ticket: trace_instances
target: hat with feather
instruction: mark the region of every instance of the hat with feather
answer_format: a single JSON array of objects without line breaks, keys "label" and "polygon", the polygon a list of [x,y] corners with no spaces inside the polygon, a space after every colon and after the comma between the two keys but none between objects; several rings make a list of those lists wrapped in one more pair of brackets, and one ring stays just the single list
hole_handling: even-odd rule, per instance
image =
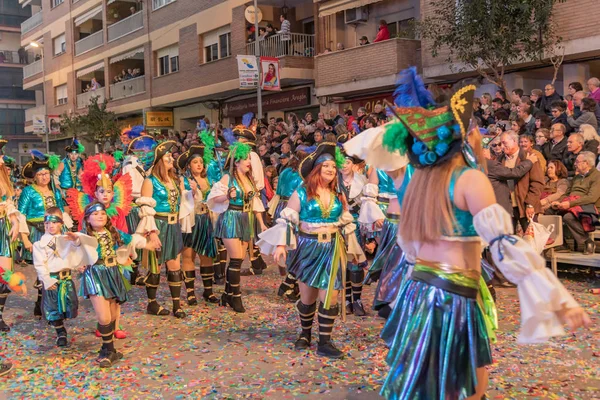
[{"label": "hat with feather", "polygon": [[256,128],[251,126],[252,119],[254,115],[250,112],[245,114],[242,118],[242,124],[236,126],[233,130],[234,135],[238,140],[242,138],[246,140],[250,145],[254,145],[257,138],[254,129]]},{"label": "hat with feather", "polygon": [[334,161],[338,170],[342,168],[345,162],[345,158],[339,147],[334,142],[323,142],[318,145],[316,149],[305,158],[301,162],[298,169],[303,180],[305,180],[316,166],[326,161]]},{"label": "hat with feather", "polygon": [[31,150],[32,160],[27,163],[23,168],[21,173],[23,178],[28,179],[34,179],[35,175],[40,171],[46,169],[44,170],[52,171],[56,169],[60,163],[60,157],[56,155],[47,155],[35,149]]},{"label": "hat with feather", "polygon": [[68,153],[77,152],[75,153],[81,154],[85,152],[85,147],[76,139],[78,138],[73,138],[71,144],[65,147],[65,151]]}]

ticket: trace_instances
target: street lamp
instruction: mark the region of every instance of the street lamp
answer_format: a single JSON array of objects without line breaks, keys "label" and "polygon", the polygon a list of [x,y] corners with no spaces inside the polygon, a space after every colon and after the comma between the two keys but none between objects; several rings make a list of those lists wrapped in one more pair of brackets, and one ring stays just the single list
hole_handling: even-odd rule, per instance
[{"label": "street lamp", "polygon": [[[45,86],[45,79],[44,56],[44,48],[43,44],[41,44],[35,41],[31,41],[29,46],[36,48],[40,48],[41,52],[41,60],[43,76],[42,89],[42,96],[44,105],[46,105]],[[44,123],[45,127],[44,127],[46,143],[46,153],[48,154],[50,153],[49,136],[49,128],[47,125],[47,116],[44,112]]]}]

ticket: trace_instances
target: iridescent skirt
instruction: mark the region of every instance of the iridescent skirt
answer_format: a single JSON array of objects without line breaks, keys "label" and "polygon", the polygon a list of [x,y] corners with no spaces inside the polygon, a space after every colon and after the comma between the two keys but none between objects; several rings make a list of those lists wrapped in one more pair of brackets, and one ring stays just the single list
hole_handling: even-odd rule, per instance
[{"label": "iridescent skirt", "polygon": [[135,233],[138,225],[140,221],[139,212],[139,206],[138,206],[134,203],[130,211],[125,217],[129,233],[131,234]]},{"label": "iridescent skirt", "polygon": [[490,340],[483,311],[478,304],[479,279],[470,278],[459,273],[449,273],[433,269],[418,261],[409,279],[402,289],[396,306],[387,321],[381,335],[390,349],[386,359],[390,370],[381,390],[381,395],[388,399],[400,400],[427,399],[435,400],[462,399],[474,394],[477,384],[476,369],[492,363]]},{"label": "iridescent skirt", "polygon": [[42,308],[46,321],[53,321],[76,318],[78,314],[78,300],[77,293],[74,282],[70,279],[58,280],[57,289],[51,290],[42,289]]},{"label": "iridescent skirt", "polygon": [[216,238],[225,239],[230,239],[237,238],[244,242],[249,242],[252,240],[254,233],[254,222],[250,215],[251,212],[245,212],[240,209],[233,209],[230,204],[229,209],[219,215],[217,221],[214,234]]},{"label": "iridescent skirt", "polygon": [[368,271],[366,279],[371,275],[379,271],[383,271],[393,253],[395,249],[394,247],[397,243],[398,221],[399,217],[395,216],[389,216],[384,220],[377,253],[374,258]]},{"label": "iridescent skirt", "polygon": [[373,309],[377,310],[383,307],[384,305],[392,303],[397,297],[402,287],[406,282],[408,278],[407,273],[410,268],[410,263],[407,262],[405,255],[399,246],[396,243],[389,257],[389,261],[385,266],[379,279],[375,294]]},{"label": "iridescent skirt", "polygon": [[109,299],[116,299],[117,303],[122,304],[128,300],[127,292],[129,288],[126,283],[126,280],[121,269],[118,265],[110,267],[103,265],[96,264],[86,267],[81,278],[80,295],[86,299],[93,295],[100,296]]},{"label": "iridescent skirt", "polygon": [[161,247],[160,251],[156,251],[157,261],[159,266],[170,260],[175,260],[182,251],[183,249],[183,237],[180,224],[179,223],[169,224],[168,221],[159,218],[155,218],[156,224],[159,231],[159,238],[161,243]]},{"label": "iridescent skirt", "polygon": [[[43,222],[37,222],[33,223],[28,221],[27,225],[30,232],[29,235],[29,239],[31,243],[35,243],[35,242],[39,241],[44,234]],[[28,250],[23,247],[22,254],[22,259],[28,263],[32,265],[33,261],[32,253]]]},{"label": "iridescent skirt", "polygon": [[[332,265],[335,254],[336,233],[331,235],[331,240],[327,241],[319,241],[318,238],[300,232],[297,236],[297,248],[289,252],[287,258],[287,266],[288,272],[296,276],[298,280],[311,287],[325,290],[328,289],[329,282],[331,277]],[[342,268],[338,268],[334,285],[335,290],[342,290]],[[346,252],[345,245],[338,250]]]},{"label": "iridescent skirt", "polygon": [[187,248],[192,248],[197,254],[212,258],[217,257],[217,249],[214,235],[212,222],[209,213],[195,214],[195,224],[192,230],[192,233],[183,233],[183,246]]},{"label": "iridescent skirt", "polygon": [[274,223],[279,217],[282,211],[282,210],[286,208],[289,200],[289,198],[286,198],[280,197],[279,201],[275,209],[273,214],[272,219]]},{"label": "iridescent skirt", "polygon": [[7,217],[2,217],[4,218],[0,218],[0,257],[4,257],[11,258],[13,253],[11,249],[10,237],[9,232],[10,234],[10,225],[9,221]]}]

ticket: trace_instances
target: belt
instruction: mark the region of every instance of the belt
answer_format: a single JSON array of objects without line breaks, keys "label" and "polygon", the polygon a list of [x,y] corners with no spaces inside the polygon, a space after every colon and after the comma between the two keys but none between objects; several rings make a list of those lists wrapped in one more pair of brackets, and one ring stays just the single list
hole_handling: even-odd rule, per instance
[{"label": "belt", "polygon": [[302,231],[299,231],[298,234],[300,236],[313,239],[317,239],[319,243],[329,243],[334,239],[335,239],[337,232],[317,233],[310,233]]},{"label": "belt", "polygon": [[71,270],[67,269],[63,270],[62,270],[56,273],[50,273],[50,277],[55,278],[53,279],[64,280],[71,279],[72,275]]},{"label": "belt", "polygon": [[385,203],[389,203],[390,199],[385,197],[378,196],[377,199],[378,202]]},{"label": "belt", "polygon": [[208,212],[208,208],[206,204],[205,203],[202,203],[198,204],[196,208],[197,208],[196,213],[198,215],[202,215],[207,213]]},{"label": "belt", "polygon": [[251,206],[249,203],[245,203],[242,205],[229,204],[229,209],[232,210],[246,212],[251,212],[252,210]]},{"label": "belt", "polygon": [[172,213],[158,214],[158,212],[155,216],[157,219],[165,221],[170,225],[172,224],[176,224],[178,221],[178,214],[176,213]]},{"label": "belt", "polygon": [[423,271],[413,271],[411,275],[411,279],[417,281],[423,282],[431,285],[454,294],[468,298],[476,299],[478,294],[478,289],[462,286],[437,276],[431,273]]},{"label": "belt", "polygon": [[280,196],[280,200],[289,201],[290,197],[291,196]]},{"label": "belt", "polygon": [[117,265],[117,260],[115,256],[111,256],[113,257],[107,257],[98,259],[98,261],[94,264],[97,265],[102,265],[108,267],[113,267]]},{"label": "belt", "polygon": [[400,217],[400,214],[394,214],[386,213],[386,217],[388,220],[399,221]]}]

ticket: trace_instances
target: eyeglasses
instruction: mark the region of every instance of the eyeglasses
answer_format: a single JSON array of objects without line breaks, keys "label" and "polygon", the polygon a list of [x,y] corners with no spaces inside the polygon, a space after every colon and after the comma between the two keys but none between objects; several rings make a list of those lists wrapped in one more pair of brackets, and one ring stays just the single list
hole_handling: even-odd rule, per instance
[{"label": "eyeglasses", "polygon": [[500,144],[491,144],[491,147],[499,147],[502,145]]}]

